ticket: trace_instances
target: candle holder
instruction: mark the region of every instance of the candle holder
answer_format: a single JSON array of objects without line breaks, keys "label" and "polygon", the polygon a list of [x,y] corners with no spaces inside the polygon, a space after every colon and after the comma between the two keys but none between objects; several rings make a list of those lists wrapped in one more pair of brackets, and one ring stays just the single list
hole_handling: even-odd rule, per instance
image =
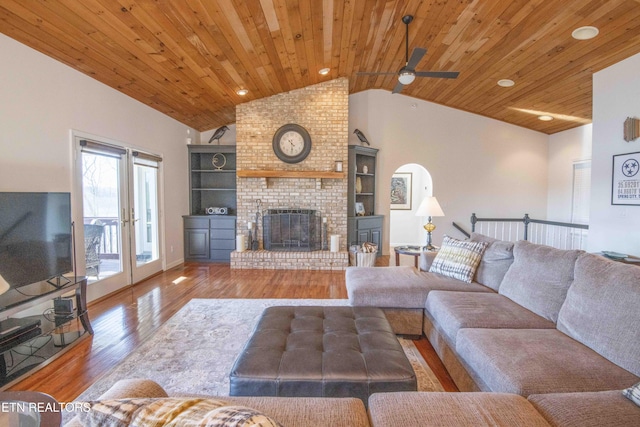
[{"label": "candle holder", "polygon": [[249,243],[247,249],[247,250],[251,251],[253,246],[252,243],[253,241],[252,236],[252,232],[253,231],[249,230]]}]

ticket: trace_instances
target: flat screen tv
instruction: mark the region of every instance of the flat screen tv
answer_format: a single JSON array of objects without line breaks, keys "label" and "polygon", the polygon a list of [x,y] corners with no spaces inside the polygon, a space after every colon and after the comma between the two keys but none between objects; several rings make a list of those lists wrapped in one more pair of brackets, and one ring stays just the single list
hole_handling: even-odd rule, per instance
[{"label": "flat screen tv", "polygon": [[72,231],[70,193],[0,192],[0,293],[6,292],[9,288],[15,288],[58,277],[73,270]]}]

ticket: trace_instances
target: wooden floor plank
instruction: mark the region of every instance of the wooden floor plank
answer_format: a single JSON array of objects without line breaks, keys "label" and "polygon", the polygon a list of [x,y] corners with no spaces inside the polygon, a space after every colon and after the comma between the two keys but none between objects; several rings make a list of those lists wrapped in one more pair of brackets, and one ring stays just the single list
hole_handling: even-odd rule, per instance
[{"label": "wooden floor plank", "polygon": [[[12,386],[9,390],[35,390],[50,394],[60,402],[68,402],[74,399],[99,378],[114,367],[170,318],[192,298],[286,298],[341,299],[347,298],[344,272],[289,270],[231,270],[228,264],[211,264],[187,263],[145,280],[140,283],[90,304],[89,313],[95,333],[83,339],[75,347],[35,373]],[[417,347],[447,391],[456,391],[455,386],[428,341],[424,338],[415,342]],[[389,256],[378,258],[376,265],[383,266],[388,265]]]}]

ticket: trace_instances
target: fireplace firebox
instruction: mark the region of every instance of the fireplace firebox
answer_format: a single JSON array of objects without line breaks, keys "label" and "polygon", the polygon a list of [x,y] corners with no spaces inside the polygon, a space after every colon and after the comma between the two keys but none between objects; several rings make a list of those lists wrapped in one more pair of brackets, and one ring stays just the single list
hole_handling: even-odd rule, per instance
[{"label": "fireplace firebox", "polygon": [[276,251],[314,251],[321,250],[322,245],[321,242],[321,217],[316,210],[302,209],[269,209],[263,217],[263,245],[265,250]]}]

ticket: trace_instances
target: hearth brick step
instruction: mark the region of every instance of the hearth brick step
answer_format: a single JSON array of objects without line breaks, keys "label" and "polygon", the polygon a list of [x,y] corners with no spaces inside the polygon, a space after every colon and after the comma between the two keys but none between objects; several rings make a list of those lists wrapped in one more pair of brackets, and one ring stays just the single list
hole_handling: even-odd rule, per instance
[{"label": "hearth brick step", "polygon": [[286,269],[309,270],[345,270],[348,265],[349,259],[349,255],[347,251],[337,252],[324,251],[302,252],[281,252],[273,251],[260,250],[256,251],[232,252],[230,261],[232,269]]}]

